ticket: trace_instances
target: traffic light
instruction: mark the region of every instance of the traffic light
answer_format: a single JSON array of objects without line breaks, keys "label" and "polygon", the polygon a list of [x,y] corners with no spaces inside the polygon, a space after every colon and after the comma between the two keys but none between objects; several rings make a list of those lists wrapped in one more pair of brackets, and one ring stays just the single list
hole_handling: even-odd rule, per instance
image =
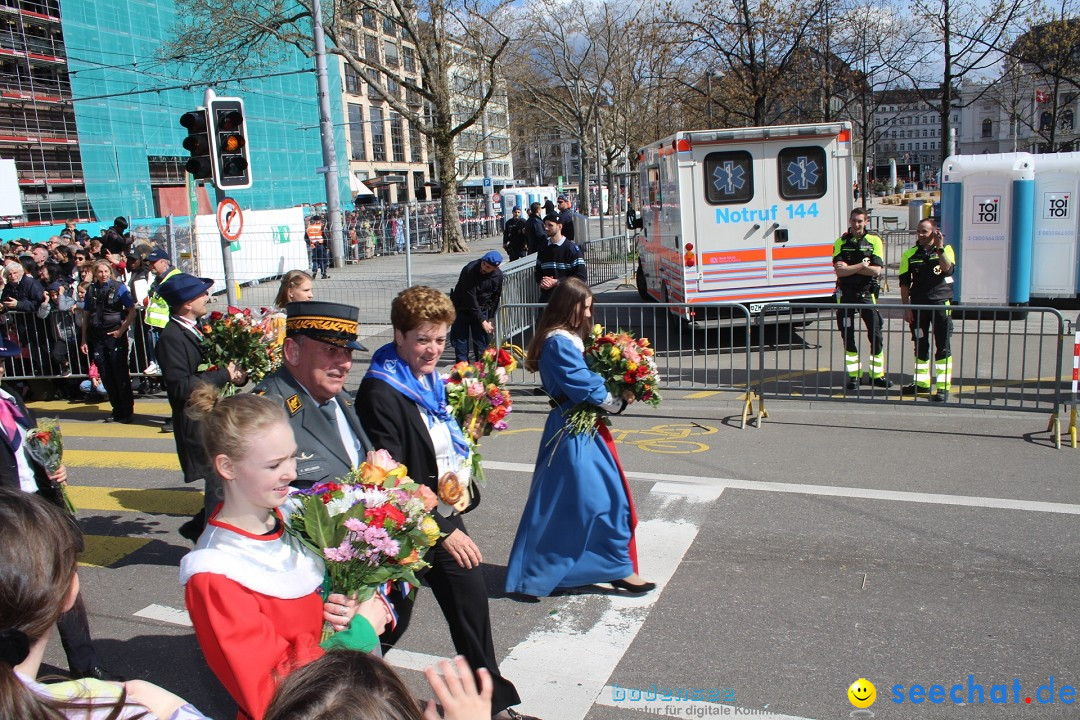
[{"label": "traffic light", "polygon": [[216,98],[211,101],[208,109],[212,135],[211,139],[214,183],[220,189],[249,188],[252,184],[248,155],[243,101],[238,98]]},{"label": "traffic light", "polygon": [[186,113],[180,117],[180,125],[188,130],[188,135],[183,142],[183,147],[192,154],[185,166],[186,170],[197,180],[209,179],[213,177],[210,140],[208,132],[206,110],[200,109]]}]

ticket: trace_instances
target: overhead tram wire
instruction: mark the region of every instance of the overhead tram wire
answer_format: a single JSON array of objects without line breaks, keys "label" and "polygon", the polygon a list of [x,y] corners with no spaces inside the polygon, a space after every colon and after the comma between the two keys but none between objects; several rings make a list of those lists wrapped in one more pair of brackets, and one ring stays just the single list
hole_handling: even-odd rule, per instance
[{"label": "overhead tram wire", "polygon": [[71,102],[83,102],[92,100],[105,99],[152,93],[159,93],[174,90],[189,90],[199,87],[205,87],[223,83],[245,81],[305,74],[312,74],[316,71],[312,68],[299,70],[248,76],[242,76],[226,78],[221,78],[205,81],[193,81],[178,85],[120,92],[82,97],[72,98]]}]

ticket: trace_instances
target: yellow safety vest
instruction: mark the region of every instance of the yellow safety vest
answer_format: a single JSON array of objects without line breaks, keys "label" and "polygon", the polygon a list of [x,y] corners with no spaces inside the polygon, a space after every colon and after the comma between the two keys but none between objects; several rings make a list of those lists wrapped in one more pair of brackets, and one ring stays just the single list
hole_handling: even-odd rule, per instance
[{"label": "yellow safety vest", "polygon": [[170,316],[170,309],[166,301],[161,296],[159,292],[161,286],[173,275],[182,273],[179,269],[174,267],[163,277],[156,290],[149,295],[147,307],[144,318],[144,322],[151,327],[162,328],[168,323]]}]

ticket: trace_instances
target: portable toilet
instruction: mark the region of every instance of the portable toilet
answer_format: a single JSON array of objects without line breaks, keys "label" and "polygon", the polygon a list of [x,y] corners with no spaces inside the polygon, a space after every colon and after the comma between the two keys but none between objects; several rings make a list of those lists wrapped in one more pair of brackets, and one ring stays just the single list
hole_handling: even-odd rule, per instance
[{"label": "portable toilet", "polygon": [[947,158],[942,167],[942,230],[947,243],[952,244],[957,257],[957,267],[955,297],[959,303],[990,305],[1023,304],[1030,300],[1035,159],[1029,152],[980,155],[958,155]]},{"label": "portable toilet", "polygon": [[1031,295],[1035,297],[1072,297],[1080,292],[1078,281],[1078,241],[1080,237],[1076,205],[1080,191],[1080,152],[1035,155],[1035,203],[1032,260]]}]

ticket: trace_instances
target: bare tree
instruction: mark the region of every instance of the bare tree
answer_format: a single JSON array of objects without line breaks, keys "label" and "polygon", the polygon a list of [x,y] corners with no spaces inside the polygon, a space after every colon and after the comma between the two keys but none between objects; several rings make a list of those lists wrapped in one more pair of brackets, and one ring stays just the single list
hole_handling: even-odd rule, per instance
[{"label": "bare tree", "polygon": [[[1080,88],[1080,19],[1070,18],[1066,2],[1062,2],[1059,9],[1043,6],[1036,9],[1029,21],[1029,27],[1008,50],[1004,76],[1017,76],[1027,78],[1026,86],[1034,88],[1035,109],[1031,121],[1031,127],[1042,141],[1040,151],[1055,152],[1066,147],[1073,150],[1075,131],[1075,99]],[[1063,143],[1061,135],[1067,136]]]},{"label": "bare tree", "polygon": [[[997,64],[1024,14],[1030,0],[992,0],[988,2],[973,0],[912,0],[913,23],[924,30],[912,37],[912,48],[921,60],[909,68],[900,68],[925,103],[939,113],[942,138],[940,153],[942,162],[948,157],[952,126],[952,112],[961,105],[957,94],[958,84],[965,79],[975,80],[985,75]],[[934,92],[927,92],[926,87],[933,87]]]},{"label": "bare tree", "polygon": [[[496,67],[510,40],[501,29],[503,13],[512,0],[322,0],[324,33],[334,44],[327,51],[342,58],[365,78],[375,94],[431,141],[437,163],[444,221],[444,251],[456,252],[468,250],[461,235],[457,204],[457,137],[479,122],[500,83]],[[240,64],[264,66],[278,61],[284,48],[291,46],[308,56],[314,55],[311,27],[313,15],[311,0],[264,0],[255,3],[236,0],[177,0],[178,22],[173,40],[165,50],[166,55],[183,57],[212,78],[222,57],[231,57],[230,73]],[[415,48],[420,80],[374,54],[362,53],[356,39],[358,21],[368,12],[395,29],[395,33]]]},{"label": "bare tree", "polygon": [[719,108],[719,117],[728,125],[767,125],[780,119],[788,109],[791,98],[784,95],[785,80],[795,74],[811,35],[811,30],[825,0],[698,0],[690,11],[677,12],[677,6],[671,6],[677,23],[687,31],[691,53],[707,73],[723,73],[718,81],[709,83],[712,91],[707,101]]}]

